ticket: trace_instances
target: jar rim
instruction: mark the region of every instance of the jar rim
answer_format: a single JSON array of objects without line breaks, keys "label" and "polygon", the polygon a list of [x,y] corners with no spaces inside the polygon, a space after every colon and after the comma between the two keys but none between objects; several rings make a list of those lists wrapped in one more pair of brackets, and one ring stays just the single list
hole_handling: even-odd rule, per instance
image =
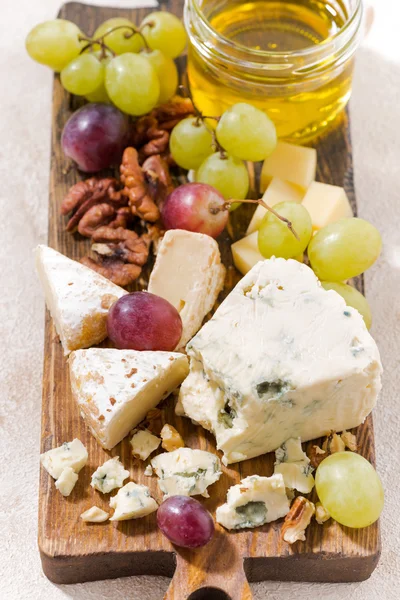
[{"label": "jar rim", "polygon": [[[234,42],[230,39],[222,34],[211,25],[208,19],[205,15],[199,4],[199,0],[191,0],[194,9],[196,13],[201,20],[203,25],[212,35],[216,36],[224,42],[227,46],[245,51],[249,57],[252,56],[259,58],[263,57],[271,59],[274,58],[290,58],[307,57],[311,56],[317,52],[319,53],[328,47],[346,37],[347,32],[351,29],[354,24],[358,26],[361,21],[363,10],[363,0],[355,0],[355,5],[351,14],[342,27],[336,32],[318,44],[298,50],[279,51],[263,50],[254,49],[238,43]],[[187,4],[190,0],[185,0]]]}]

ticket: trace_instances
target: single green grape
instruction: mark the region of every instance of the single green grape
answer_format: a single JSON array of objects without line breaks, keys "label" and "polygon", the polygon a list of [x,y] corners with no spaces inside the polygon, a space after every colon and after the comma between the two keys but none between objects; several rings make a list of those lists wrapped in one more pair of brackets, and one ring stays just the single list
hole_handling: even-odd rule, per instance
[{"label": "single green grape", "polygon": [[336,282],[323,282],[320,283],[325,290],[333,290],[343,297],[347,305],[356,309],[360,313],[364,320],[367,328],[370,329],[372,322],[372,316],[370,307],[365,297],[356,289],[348,284]]},{"label": "single green grape", "polygon": [[103,78],[101,83],[99,87],[89,94],[85,94],[85,98],[90,102],[101,103],[112,103],[106,91],[104,78],[105,76],[105,68],[106,66],[112,58],[112,54],[106,53],[105,57],[101,50],[93,51],[93,49],[89,52],[93,55],[100,61],[103,66]]},{"label": "single green grape", "polygon": [[317,469],[315,477],[316,491],[323,506],[336,521],[343,525],[354,528],[365,527],[375,522],[379,517],[382,511],[384,503],[384,494],[382,484],[378,475],[372,465],[360,455],[352,452],[339,452],[331,455],[322,461]]},{"label": "single green grape", "polygon": [[[93,39],[97,39],[105,35],[104,40],[105,44],[115,53],[118,55],[125,53],[138,53],[144,46],[143,41],[140,35],[136,33],[131,34],[132,32],[132,28],[136,28],[135,24],[127,18],[119,17],[115,17],[103,22],[96,30],[93,36]],[[111,33],[107,33],[118,27],[122,27]],[[131,37],[124,37],[129,35]]]},{"label": "single green grape", "polygon": [[173,59],[180,55],[186,46],[187,40],[186,31],[180,19],[171,13],[163,11],[157,11],[151,13],[144,18],[140,27],[150,48],[161,50],[167,56]]},{"label": "single green grape", "polygon": [[79,28],[73,23],[69,21],[61,19],[55,19],[37,25],[30,31],[26,39],[26,49],[30,57],[36,61],[53,69],[54,71],[59,72],[78,56],[84,44],[78,40],[82,33]]},{"label": "single green grape", "polygon": [[60,77],[63,87],[70,93],[78,95],[86,95],[91,93],[98,89],[104,81],[104,67],[95,55],[91,54],[82,54],[68,64],[61,72]]},{"label": "single green grape", "polygon": [[223,158],[218,151],[205,159],[197,171],[196,176],[196,182],[210,185],[219,191],[226,200],[231,199],[242,199],[246,198],[249,187],[249,176],[246,166],[243,161],[230,156]]},{"label": "single green grape", "polygon": [[111,100],[119,109],[128,114],[136,116],[144,115],[152,110],[156,105],[158,101],[160,93],[160,84],[158,76],[154,68],[149,61],[144,56],[131,53],[126,53],[112,59],[106,67],[105,82],[106,90]]},{"label": "single green grape", "polygon": [[307,210],[300,204],[293,202],[283,202],[278,204],[274,205],[273,209],[281,216],[289,220],[292,224],[294,230],[299,238],[298,240],[289,229],[286,223],[282,221],[272,213],[269,210],[264,217],[259,228],[258,245],[260,252],[265,258],[269,258],[273,256],[285,258],[293,258],[304,252],[308,245],[312,235],[312,223],[311,218]]},{"label": "single green grape", "polygon": [[161,104],[168,102],[175,94],[178,86],[179,77],[177,68],[174,61],[159,50],[154,50],[150,51],[144,50],[142,54],[151,63],[158,75],[160,84],[160,93],[158,102]]},{"label": "single green grape", "polygon": [[172,156],[177,164],[181,167],[188,170],[192,169],[196,170],[209,155],[213,153],[212,142],[212,135],[208,127],[200,120],[195,117],[188,117],[179,122],[172,130],[170,138],[170,149]]},{"label": "single green grape", "polygon": [[380,233],[372,224],[362,219],[353,217],[339,220],[322,228],[311,240],[308,250],[308,255],[312,268],[319,279],[329,281],[343,281],[359,275],[371,267],[380,255],[382,244]]},{"label": "single green grape", "polygon": [[245,103],[237,103],[223,113],[216,128],[216,132],[217,138],[222,147],[230,154],[245,161],[251,161],[255,162],[264,160],[272,153],[276,146],[277,142],[277,137],[275,125],[265,113],[252,105]]}]

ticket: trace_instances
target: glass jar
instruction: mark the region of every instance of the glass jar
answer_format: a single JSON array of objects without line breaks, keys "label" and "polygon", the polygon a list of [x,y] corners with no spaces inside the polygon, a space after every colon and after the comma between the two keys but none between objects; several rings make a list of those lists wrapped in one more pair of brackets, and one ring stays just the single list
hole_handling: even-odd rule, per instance
[{"label": "glass jar", "polygon": [[218,116],[228,107],[237,102],[248,102],[266,111],[276,125],[279,137],[295,143],[307,142],[322,132],[342,110],[349,101],[355,51],[361,38],[362,0],[254,0],[250,2],[234,0],[186,0],[184,14],[185,24],[189,35],[188,70],[189,83],[195,103],[204,115]]}]

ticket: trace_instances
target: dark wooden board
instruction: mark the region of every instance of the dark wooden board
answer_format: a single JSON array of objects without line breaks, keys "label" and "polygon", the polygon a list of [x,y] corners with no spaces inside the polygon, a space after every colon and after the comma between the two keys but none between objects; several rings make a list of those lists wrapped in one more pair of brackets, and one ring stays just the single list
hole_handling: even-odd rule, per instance
[{"label": "dark wooden board", "polygon": [[[71,583],[138,574],[152,574],[174,577],[166,596],[167,600],[199,599],[218,600],[242,600],[252,598],[248,582],[268,579],[329,582],[360,581],[368,578],[378,562],[380,553],[379,523],[364,529],[354,530],[329,522],[321,526],[313,522],[307,531],[307,541],[290,546],[280,540],[280,522],[237,533],[228,533],[218,526],[214,540],[203,549],[191,551],[174,548],[157,528],[155,514],[145,518],[113,524],[87,525],[78,518],[81,513],[94,504],[108,510],[109,495],[101,495],[89,486],[91,473],[110,456],[120,456],[125,466],[130,469],[133,480],[148,485],[157,501],[162,501],[156,479],[143,476],[143,464],[132,459],[127,439],[110,452],[104,451],[89,432],[71,396],[67,365],[51,319],[47,311],[46,318],[41,452],[45,451],[75,437],[80,438],[88,449],[89,459],[71,496],[65,499],[55,488],[53,480],[42,469],[40,477],[39,520],[39,545],[44,573],[55,583]],[[55,76],[54,84],[48,244],[73,259],[81,258],[88,251],[88,241],[65,232],[65,220],[60,215],[60,204],[69,187],[81,177],[73,170],[66,173],[67,162],[60,148],[61,131],[71,112],[70,99]],[[347,115],[344,114],[336,129],[317,142],[318,154],[318,180],[344,186],[356,211],[352,172],[352,160]],[[224,475],[211,489],[211,497],[203,503],[212,513],[225,499],[227,489],[249,474],[271,475],[273,468],[273,455],[265,455],[224,469]],[[139,23],[149,9],[121,10],[70,3],[62,7],[60,16],[75,22],[90,35],[102,21],[116,15],[124,15]],[[203,429],[192,425],[189,420],[174,416],[173,402],[170,398],[163,406],[163,420],[177,427],[189,447],[215,451],[214,438]],[[375,459],[372,417],[356,430],[360,452],[373,463]],[[243,207],[233,214],[233,230],[237,238],[243,234],[251,209]],[[239,278],[231,265],[229,236],[225,234],[219,241],[225,263],[229,268],[229,280],[231,284]],[[179,0],[160,4],[162,8],[180,15],[183,8]],[[362,281],[357,281],[358,288],[362,289]]]}]

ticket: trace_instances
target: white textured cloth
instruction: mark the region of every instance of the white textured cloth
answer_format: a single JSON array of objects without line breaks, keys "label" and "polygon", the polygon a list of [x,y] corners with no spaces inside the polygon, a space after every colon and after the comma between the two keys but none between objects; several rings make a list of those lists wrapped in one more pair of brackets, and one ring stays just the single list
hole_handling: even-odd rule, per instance
[{"label": "white textured cloth", "polygon": [[[0,416],[0,455],[2,460],[0,494],[0,598],[6,600],[55,600],[71,598],[75,600],[103,600],[111,598],[160,600],[169,584],[166,578],[137,577],[69,586],[54,586],[43,576],[36,542],[43,332],[43,298],[32,264],[32,247],[46,241],[50,134],[51,72],[30,60],[24,50],[24,36],[33,25],[56,15],[60,0],[3,0],[0,4],[0,67],[1,71],[0,120],[0,240],[1,339]],[[400,491],[400,420],[399,416],[400,364],[399,354],[400,322],[400,47],[399,39],[400,4],[397,0],[375,0],[375,22],[367,40],[359,51],[351,107],[356,186],[360,216],[372,221],[382,232],[384,244],[383,256],[366,277],[367,293],[374,316],[373,333],[380,348],[385,369],[383,392],[375,416],[378,469],[386,491],[386,506],[381,520],[383,543],[382,559],[370,580],[363,583],[328,585],[264,582],[253,586],[255,599],[288,600],[394,600],[400,597],[399,507]],[[135,0],[98,0],[97,4],[133,6]]]}]

